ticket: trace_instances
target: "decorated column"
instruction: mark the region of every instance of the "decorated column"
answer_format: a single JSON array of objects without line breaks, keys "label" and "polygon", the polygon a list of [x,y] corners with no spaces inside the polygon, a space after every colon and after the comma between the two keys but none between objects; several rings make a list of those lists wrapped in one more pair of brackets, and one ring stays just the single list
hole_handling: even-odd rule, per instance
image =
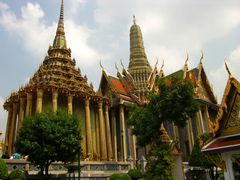
[{"label": "decorated column", "polygon": [[121,145],[122,157],[123,159],[121,160],[126,161],[127,159],[127,151],[126,136],[125,118],[124,115],[124,105],[122,104],[119,105],[119,109],[120,125],[120,132],[121,134],[120,139]]},{"label": "decorated column", "polygon": [[12,118],[13,108],[14,107],[10,106],[8,108],[8,116],[7,125],[5,137],[5,152],[8,152],[9,154],[9,145],[11,130]]},{"label": "decorated column", "polygon": [[116,121],[115,112],[113,108],[111,111],[111,120],[112,124],[111,122],[112,136],[112,145],[113,159],[116,161],[118,161],[117,156],[117,141],[116,126]]},{"label": "decorated column", "polygon": [[88,158],[92,159],[92,136],[91,129],[90,114],[89,99],[89,97],[86,97],[85,100],[85,124],[86,140],[86,154]]},{"label": "decorated column", "polygon": [[11,122],[11,127],[9,140],[9,144],[8,153],[11,154],[13,153],[13,145],[15,138],[16,125],[17,115],[17,103],[13,103],[13,110]]},{"label": "decorated column", "polygon": [[42,104],[43,94],[43,90],[42,89],[38,89],[37,92],[37,98],[36,107],[36,111],[37,113],[41,113],[42,111]]},{"label": "decorated column", "polygon": [[105,104],[105,109],[104,107],[105,112],[104,110],[106,125],[106,136],[107,152],[107,159],[108,161],[112,160],[113,156],[112,153],[112,149],[111,134],[110,128],[109,117],[109,113],[108,115],[109,111],[108,104]]},{"label": "decorated column", "polygon": [[68,114],[72,115],[73,111],[73,105],[72,104],[73,98],[72,94],[68,94]]},{"label": "decorated column", "polygon": [[98,114],[99,118],[99,125],[100,141],[100,152],[101,160],[105,160],[107,159],[106,150],[106,142],[105,129],[105,125],[103,115],[102,105],[102,101],[101,101],[99,102],[98,103],[98,110],[99,116]]},{"label": "decorated column", "polygon": [[26,112],[26,116],[31,116],[32,112],[32,93],[27,93],[27,99]]},{"label": "decorated column", "polygon": [[19,112],[19,116],[17,130],[18,132],[19,130],[22,126],[23,121],[24,117],[24,112],[25,102],[25,98],[24,97],[20,97],[20,103]]},{"label": "decorated column", "polygon": [[55,112],[57,111],[58,105],[58,90],[54,89],[53,91],[52,89],[52,111]]}]

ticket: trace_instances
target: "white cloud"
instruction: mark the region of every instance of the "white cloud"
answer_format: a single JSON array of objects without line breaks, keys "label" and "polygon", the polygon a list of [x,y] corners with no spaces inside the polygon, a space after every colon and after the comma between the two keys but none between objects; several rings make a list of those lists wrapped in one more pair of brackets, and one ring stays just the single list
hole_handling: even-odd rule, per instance
[{"label": "white cloud", "polygon": [[[221,101],[221,100],[224,90],[225,89],[228,77],[228,74],[225,67],[224,62],[220,67],[215,70],[212,70],[210,73],[210,78],[213,84],[215,85],[214,88],[216,91],[216,95],[217,93],[219,104]],[[240,79],[239,69],[240,65],[240,46],[230,53],[229,57],[230,58],[226,61],[229,68],[234,77],[239,81]]]},{"label": "white cloud", "polygon": [[80,7],[85,5],[86,4],[86,0],[69,0],[69,2],[68,3],[70,8],[68,10],[68,14],[70,14],[72,16],[76,15]]},{"label": "white cloud", "polygon": [[[117,40],[127,34],[126,30],[121,27],[123,23],[130,28],[132,24],[132,14],[136,15],[137,22],[140,26],[143,34],[144,43],[150,63],[154,64],[156,55],[157,56],[166,60],[166,67],[171,65],[171,70],[181,67],[185,60],[186,51],[194,57],[199,56],[200,52],[207,44],[219,39],[224,38],[229,35],[232,31],[240,25],[240,12],[236,1],[229,3],[225,1],[217,2],[208,1],[204,0],[199,2],[194,2],[187,0],[181,2],[176,0],[165,2],[167,1],[131,0],[133,1],[124,0],[116,2],[109,0],[97,0],[97,5],[94,11],[94,17],[99,27],[107,27],[113,31],[108,33],[108,36],[105,35],[106,39],[111,35]],[[199,58],[189,60],[193,61],[192,64],[198,65]],[[99,34],[100,37],[104,36],[101,30]],[[128,43],[129,39],[123,42]],[[127,21],[130,24],[126,24]]]},{"label": "white cloud", "polygon": [[[29,2],[21,8],[21,18],[17,18],[15,14],[12,11],[5,7],[7,4],[2,4],[0,9],[2,13],[0,17],[0,25],[7,31],[20,40],[20,44],[23,44],[25,50],[30,53],[34,55],[39,62],[41,62],[47,52],[48,45],[52,44],[58,23],[54,22],[48,26],[44,20],[44,13],[39,4],[34,2],[34,4]],[[99,53],[90,46],[88,42],[91,36],[92,30],[86,27],[77,24],[73,20],[65,19],[65,28],[68,45],[72,50],[73,57],[75,57],[78,65],[88,65],[86,66],[94,65],[99,59],[99,57],[103,57],[103,55],[99,55]],[[77,2],[77,6],[85,2],[82,0],[71,0],[71,3]]]},{"label": "white cloud", "polygon": [[89,47],[88,43],[90,36],[91,38],[92,30],[86,27],[78,25],[73,21],[71,20],[66,20],[65,24],[67,37],[68,46],[71,48],[73,57],[75,57],[77,63],[79,67],[86,66],[91,66],[96,64],[96,63],[102,55],[90,46]]},{"label": "white cloud", "polygon": [[52,39],[54,30],[56,24],[53,24],[49,26],[46,25],[43,19],[44,15],[43,11],[38,3],[34,3],[34,4],[29,2],[24,6],[21,9],[21,18],[17,18],[17,16],[9,9],[1,9],[0,24],[5,30],[12,34],[23,47],[26,51],[34,55],[40,60],[40,58],[43,58],[43,54],[45,54],[51,39]]}]

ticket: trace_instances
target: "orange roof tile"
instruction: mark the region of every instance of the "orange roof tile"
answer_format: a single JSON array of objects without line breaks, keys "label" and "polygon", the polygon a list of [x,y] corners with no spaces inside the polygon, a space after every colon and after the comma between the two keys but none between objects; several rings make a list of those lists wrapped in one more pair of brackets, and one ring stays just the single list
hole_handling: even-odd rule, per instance
[{"label": "orange roof tile", "polygon": [[111,82],[119,93],[121,94],[128,95],[128,94],[120,81],[116,79],[111,79]]}]

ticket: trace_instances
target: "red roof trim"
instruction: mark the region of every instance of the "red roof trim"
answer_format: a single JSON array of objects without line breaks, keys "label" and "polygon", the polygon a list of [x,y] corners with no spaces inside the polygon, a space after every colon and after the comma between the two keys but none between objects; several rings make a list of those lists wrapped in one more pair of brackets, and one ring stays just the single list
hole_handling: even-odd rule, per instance
[{"label": "red roof trim", "polygon": [[240,134],[234,134],[236,135],[226,136],[220,137],[215,139],[203,147],[202,151],[208,153],[225,152],[227,151],[240,150]]}]

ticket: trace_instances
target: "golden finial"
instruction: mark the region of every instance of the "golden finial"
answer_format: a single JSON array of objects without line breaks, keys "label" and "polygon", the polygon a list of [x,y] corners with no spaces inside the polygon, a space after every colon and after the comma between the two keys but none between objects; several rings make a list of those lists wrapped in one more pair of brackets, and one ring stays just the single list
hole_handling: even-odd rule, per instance
[{"label": "golden finial", "polygon": [[201,52],[200,64],[202,64],[202,62],[204,55],[202,49]]},{"label": "golden finial", "polygon": [[226,60],[225,61],[225,67],[228,73],[230,78],[232,78],[232,75],[228,67]]},{"label": "golden finial", "polygon": [[133,16],[133,20],[134,26],[136,23],[136,19],[134,14]]}]

